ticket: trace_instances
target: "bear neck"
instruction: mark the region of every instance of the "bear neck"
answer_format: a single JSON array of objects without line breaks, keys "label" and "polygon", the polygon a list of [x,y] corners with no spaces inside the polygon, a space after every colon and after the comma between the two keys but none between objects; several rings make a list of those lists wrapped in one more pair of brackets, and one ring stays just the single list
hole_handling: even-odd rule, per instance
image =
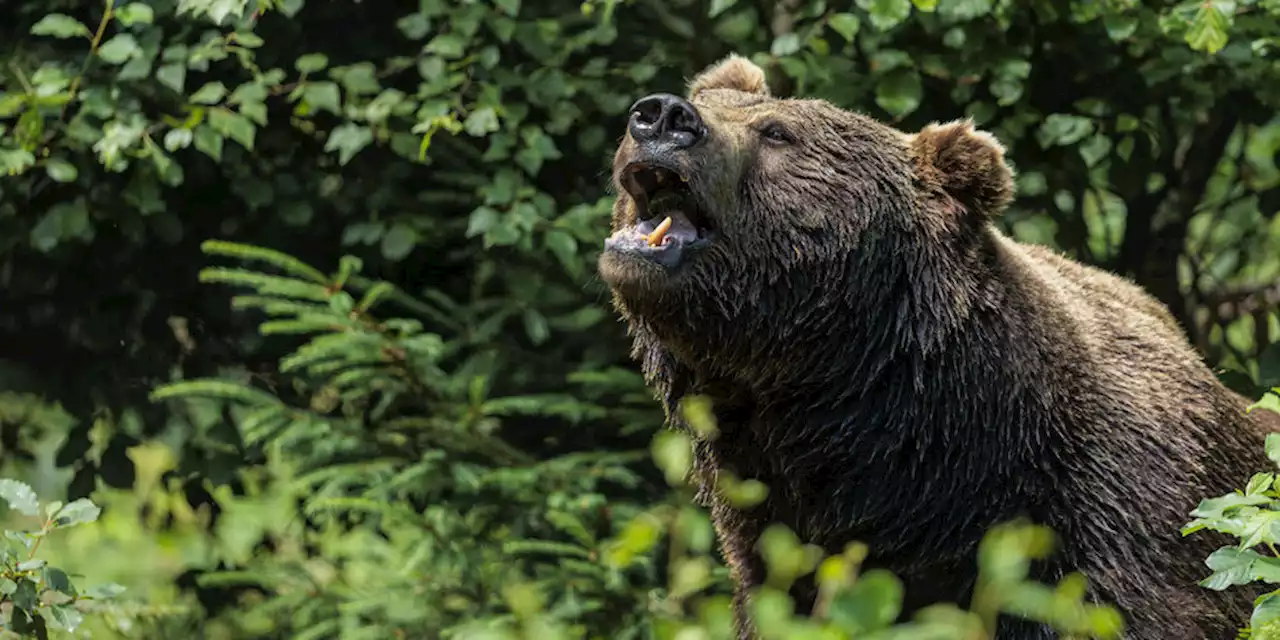
[{"label": "bear neck", "polygon": [[802,263],[788,269],[754,271],[752,276],[727,271],[705,279],[679,297],[666,297],[648,305],[622,305],[634,342],[634,353],[652,380],[692,379],[678,386],[687,389],[715,389],[774,401],[845,402],[871,392],[891,368],[909,365],[914,375],[908,382],[918,389],[926,385],[927,365],[969,324],[979,299],[998,296],[999,281],[992,261],[998,249],[992,229],[983,224],[958,242],[921,247],[919,229],[900,228],[863,236],[858,248],[833,258],[824,258],[816,269]]}]

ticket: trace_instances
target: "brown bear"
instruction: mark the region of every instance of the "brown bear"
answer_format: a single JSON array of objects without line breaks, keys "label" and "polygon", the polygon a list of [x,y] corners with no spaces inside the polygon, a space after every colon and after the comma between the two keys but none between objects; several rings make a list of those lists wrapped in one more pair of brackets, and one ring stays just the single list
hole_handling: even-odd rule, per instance
[{"label": "brown bear", "polygon": [[[1014,196],[1012,174],[998,140],[963,121],[929,126],[912,135],[822,101],[771,97],[761,68],[733,55],[695,77],[685,98],[659,93],[636,101],[612,168],[618,196],[599,269],[634,340],[634,354],[676,424],[676,404],[689,393],[710,396],[719,425],[719,437],[697,444],[697,475],[737,586],[736,604],[742,637],[753,636],[743,610],[747,591],[765,578],[755,546],[761,528],[776,521],[832,553],[856,539],[870,544],[869,565],[893,570],[905,582],[904,616],[935,601],[967,605],[976,575],[975,545],[992,525],[1022,517],[1054,528],[1060,548],[1032,577],[1052,583],[1069,571],[1082,570],[1090,580],[1091,598],[1116,605],[1126,617],[1130,639],[1226,639],[1247,622],[1252,600],[1247,588],[1215,593],[1196,584],[1209,573],[1202,561],[1222,540],[1204,532],[1183,539],[1178,531],[1200,499],[1228,492],[1251,473],[1268,468],[1260,421],[1242,412],[1246,401],[1217,382],[1163,306],[1129,281],[1006,237],[992,223]],[[771,490],[766,502],[747,511],[734,510],[708,489],[718,468],[763,481]],[[1000,621],[999,638],[1055,638],[1046,626],[1011,619]],[[793,588],[802,611],[812,604],[812,582]]]}]

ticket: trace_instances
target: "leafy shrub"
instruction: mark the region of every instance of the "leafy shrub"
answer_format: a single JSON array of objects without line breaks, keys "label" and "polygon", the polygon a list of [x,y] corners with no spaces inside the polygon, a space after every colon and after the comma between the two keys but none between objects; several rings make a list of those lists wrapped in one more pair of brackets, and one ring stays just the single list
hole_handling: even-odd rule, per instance
[{"label": "leafy shrub", "polygon": [[[1205,562],[1213,572],[1200,583],[1202,587],[1218,590],[1254,582],[1280,584],[1280,491],[1275,472],[1258,472],[1250,478],[1245,489],[1202,501],[1191,514],[1194,519],[1181,530],[1184,536],[1203,530],[1217,531],[1240,539],[1238,544],[1223,547],[1213,552]],[[1280,640],[1280,592],[1278,588],[1258,597],[1248,626],[1241,637],[1256,640]],[[1250,409],[1280,411],[1280,387],[1276,387]],[[1267,436],[1265,444],[1268,457],[1280,467],[1280,434],[1272,433]]]},{"label": "leafy shrub", "polygon": [[41,505],[35,492],[24,483],[10,479],[0,479],[0,496],[12,511],[36,520],[39,524],[38,528],[23,531],[5,530],[5,538],[0,549],[0,635],[7,631],[22,636],[46,639],[50,628],[73,632],[81,625],[84,612],[120,593],[121,588],[116,585],[101,586],[82,592],[76,588],[67,572],[38,556],[43,540],[57,531],[97,521],[101,509],[91,501],[83,498],[67,503],[56,501]]}]

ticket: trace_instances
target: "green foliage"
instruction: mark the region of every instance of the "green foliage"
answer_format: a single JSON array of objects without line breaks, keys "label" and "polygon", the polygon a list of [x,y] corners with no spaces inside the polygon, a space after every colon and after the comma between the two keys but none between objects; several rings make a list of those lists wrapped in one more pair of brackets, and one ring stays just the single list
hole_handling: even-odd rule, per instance
[{"label": "green foliage", "polygon": [[[1216,590],[1257,582],[1280,584],[1280,497],[1280,485],[1276,484],[1276,472],[1262,472],[1252,475],[1245,490],[1203,500],[1191,514],[1194,519],[1182,529],[1183,536],[1204,530],[1217,531],[1239,539],[1238,544],[1220,547],[1205,560],[1212,573],[1199,584],[1206,588]],[[1255,609],[1243,636],[1257,640],[1277,638],[1280,631],[1280,601],[1275,599],[1280,593],[1279,589],[1261,595],[1255,602]],[[1266,437],[1265,447],[1268,457],[1280,467],[1280,434],[1272,433]],[[1252,406],[1250,410],[1271,410],[1280,391],[1279,387],[1271,389],[1266,398]]]},{"label": "green foliage", "polygon": [[41,523],[36,530],[4,530],[4,544],[0,549],[0,636],[15,634],[19,637],[48,638],[50,629],[74,632],[81,626],[86,612],[91,611],[102,601],[108,601],[123,590],[117,585],[106,585],[82,592],[74,585],[69,574],[38,555],[43,541],[57,531],[97,521],[101,511],[92,501],[83,498],[67,503],[55,500],[42,506],[31,486],[12,479],[0,478],[0,497],[11,510]]}]

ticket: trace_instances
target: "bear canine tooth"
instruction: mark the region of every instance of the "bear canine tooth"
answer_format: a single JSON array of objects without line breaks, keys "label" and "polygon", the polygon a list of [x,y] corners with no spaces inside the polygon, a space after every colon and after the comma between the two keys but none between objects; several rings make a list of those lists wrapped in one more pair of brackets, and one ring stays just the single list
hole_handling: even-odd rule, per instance
[{"label": "bear canine tooth", "polygon": [[673,223],[672,217],[667,216],[655,229],[652,233],[647,236],[646,239],[649,245],[654,247],[659,246]]}]

